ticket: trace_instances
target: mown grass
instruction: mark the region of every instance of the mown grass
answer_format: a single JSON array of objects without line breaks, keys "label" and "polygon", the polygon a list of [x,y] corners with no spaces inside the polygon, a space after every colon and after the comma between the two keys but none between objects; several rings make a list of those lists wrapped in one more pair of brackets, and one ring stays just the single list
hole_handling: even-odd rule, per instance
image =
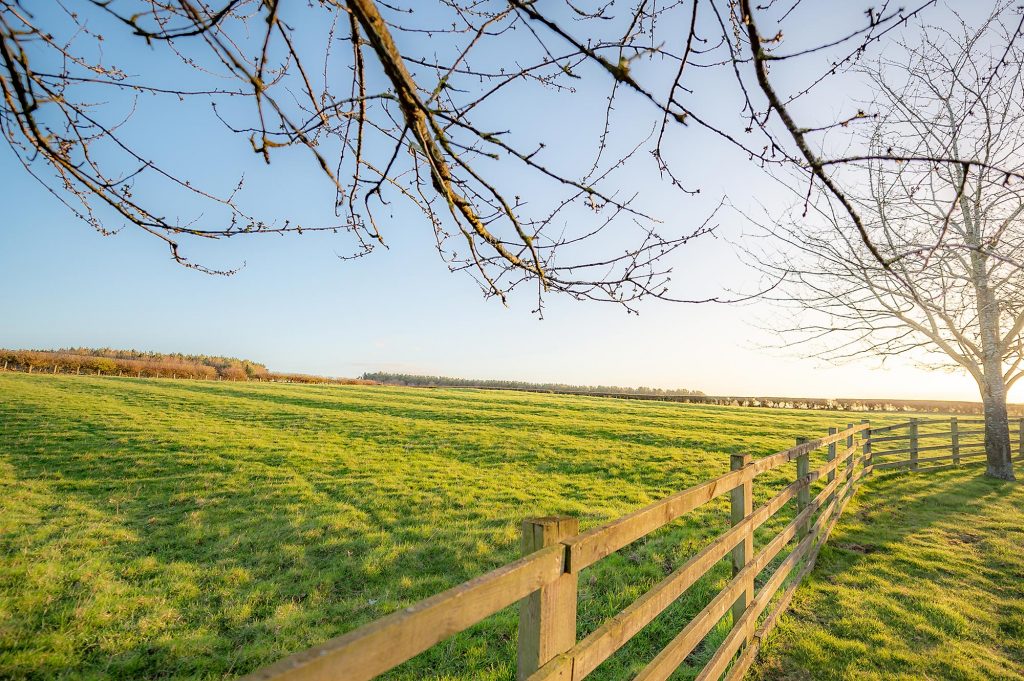
[{"label": "mown grass", "polygon": [[872,478],[851,502],[828,543],[821,552],[815,569],[797,592],[790,614],[784,616],[750,677],[757,680],[878,679],[922,679],[1007,680],[1024,678],[1024,485],[986,479],[976,467],[971,472],[950,471],[916,475],[894,474]]},{"label": "mown grass", "polygon": [[[570,513],[587,529],[657,499],[726,471],[733,451],[762,456],[860,417],[834,413],[731,408],[489,391],[304,386],[0,374],[0,678],[230,678],[325,640],[516,558],[522,517]],[[579,635],[585,635],[675,568],[728,525],[727,499],[722,499],[585,570],[580,583]],[[514,677],[517,614],[513,606],[402,666],[388,678],[507,679]],[[729,576],[725,560],[592,677],[619,680],[638,670],[708,601]],[[689,679],[729,628],[728,616],[676,676]],[[794,474],[788,469],[759,480],[754,495],[763,502]],[[761,534],[762,542],[793,515],[788,507]]]}]

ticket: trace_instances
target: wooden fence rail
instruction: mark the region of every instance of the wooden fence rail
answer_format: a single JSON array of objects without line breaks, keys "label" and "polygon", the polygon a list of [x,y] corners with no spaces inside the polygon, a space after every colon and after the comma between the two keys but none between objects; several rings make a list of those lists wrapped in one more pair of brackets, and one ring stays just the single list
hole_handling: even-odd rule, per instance
[{"label": "wooden fence rail", "polygon": [[[623,517],[579,534],[575,518],[555,517],[524,520],[521,559],[244,677],[244,681],[365,681],[391,669],[436,644],[518,601],[520,605],[517,675],[521,681],[579,681],[593,672],[722,560],[731,558],[732,578],[637,675],[639,681],[667,679],[731,610],[732,629],[696,678],[740,680],[755,659],[760,646],[788,606],[800,581],[812,568],[819,551],[862,479],[876,470],[907,467],[927,471],[976,462],[979,430],[958,430],[961,424],[975,425],[979,419],[922,419],[873,429],[867,421],[810,441],[801,438],[793,448],[753,461],[749,455],[733,455],[730,472],[656,502]],[[730,499],[730,527],[638,599],[577,642],[577,582],[580,571],[728,492]],[[794,480],[766,502],[755,508],[753,487],[757,477],[795,461]],[[754,533],[794,499],[796,503],[795,517],[755,552]],[[826,447],[826,464],[811,470],[810,453]],[[757,589],[757,580],[794,541],[795,545]],[[1024,456],[1024,418],[1014,424]],[[949,448],[948,455],[919,457],[920,453]],[[949,444],[918,445],[948,436]],[[819,480],[824,484],[812,499],[811,486]],[[905,454],[910,458],[894,461],[885,458]],[[896,449],[876,450],[882,442]],[[929,431],[940,424],[949,430]]]},{"label": "wooden fence rail", "polygon": [[[985,422],[979,419],[960,419],[952,417],[947,419],[911,419],[907,422],[873,429],[868,440],[869,447],[874,447],[872,458],[874,469],[879,471],[893,469],[909,468],[916,471],[924,470],[928,471],[945,469],[957,466],[986,463],[984,428],[969,428]],[[1018,438],[1018,451],[1014,461],[1024,460],[1024,419],[1015,419],[1010,422],[1010,435]],[[949,452],[941,455],[934,454],[941,451]],[[885,433],[880,437],[876,437],[876,433]],[[905,454],[906,458],[894,459]],[[938,439],[945,441],[933,444]],[[879,449],[879,444],[888,449]],[[920,453],[929,453],[924,458]],[[966,424],[969,429],[961,429]],[[929,444],[921,445],[922,440]]]}]

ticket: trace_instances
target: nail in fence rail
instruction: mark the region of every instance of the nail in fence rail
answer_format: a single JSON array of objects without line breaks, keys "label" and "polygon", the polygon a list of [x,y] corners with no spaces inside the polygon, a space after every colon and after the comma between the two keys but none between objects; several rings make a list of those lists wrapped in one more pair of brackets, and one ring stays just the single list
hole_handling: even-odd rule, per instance
[{"label": "nail in fence rail", "polygon": [[[732,554],[734,577],[639,674],[638,680],[667,679],[731,608],[734,626],[698,677],[740,679],[753,660],[762,641],[788,605],[798,582],[811,568],[819,550],[867,470],[867,453],[854,461],[854,434],[868,429],[867,423],[814,440],[801,439],[796,447],[753,461],[746,455],[734,456],[729,473],[675,494],[614,521],[578,534],[574,518],[541,518],[523,522],[523,557],[519,560],[245,677],[249,681],[365,681],[393,668],[439,642],[520,601],[518,678],[578,681],[586,677],[682,595],[721,560]],[[575,640],[578,573],[588,566],[727,492],[732,500],[731,527],[627,607],[580,641]],[[798,477],[763,505],[753,508],[753,479],[796,459]],[[754,554],[753,533],[795,498],[799,509],[793,520]],[[809,470],[810,452],[845,440],[848,448],[839,459],[833,453],[824,467]],[[795,538],[797,544],[755,591],[755,580]],[[829,482],[811,499],[810,484],[823,479]],[[849,466],[842,477],[836,470],[845,458]]]}]

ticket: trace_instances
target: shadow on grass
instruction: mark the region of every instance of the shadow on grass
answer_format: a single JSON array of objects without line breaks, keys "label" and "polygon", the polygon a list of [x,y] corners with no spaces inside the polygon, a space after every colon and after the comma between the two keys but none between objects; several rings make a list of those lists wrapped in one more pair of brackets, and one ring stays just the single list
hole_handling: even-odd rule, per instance
[{"label": "shadow on grass", "polygon": [[[382,495],[375,479],[352,473],[350,463],[328,459],[296,465],[275,455],[265,462],[257,451],[235,461],[208,449],[185,449],[171,439],[148,438],[83,417],[72,429],[41,430],[4,448],[2,484],[6,513],[0,556],[6,574],[0,576],[0,676],[7,678],[228,678],[304,648],[477,575],[507,560],[499,547],[513,543],[469,508],[452,518],[429,493]],[[38,423],[52,423],[57,412],[35,414]]]},{"label": "shadow on grass", "polygon": [[751,676],[755,679],[1018,679],[1024,676],[1024,660],[1019,632],[1024,611],[1024,510],[1024,485],[984,478],[977,467],[934,473],[877,474],[861,489],[819,557],[815,570],[798,591],[792,609],[772,636]]},{"label": "shadow on grass", "polygon": [[[670,463],[659,450],[641,461],[618,433],[644,429],[628,415],[605,429],[603,412],[595,432],[571,415],[564,420],[583,443],[607,440],[591,450],[566,440],[562,425],[499,414],[494,403],[461,406],[463,422],[443,418],[443,404],[422,418],[416,405],[403,409],[390,404],[345,406],[284,396],[272,399],[234,385],[72,381],[0,410],[0,427],[14,435],[0,457],[3,517],[0,521],[0,675],[15,678],[229,678],[336,635],[500,565],[516,556],[517,520],[538,510],[603,519],[638,505],[655,484],[676,489],[724,464],[729,439],[713,434],[714,419],[665,435],[677,446],[716,447]],[[580,630],[583,635],[645,591],[700,548],[727,524],[726,498],[671,528],[636,543],[588,572],[581,581]],[[514,674],[516,613],[509,609],[401,667],[389,679],[510,679]],[[594,676],[598,679],[625,679],[665,644],[712,597],[729,572],[724,562]],[[547,458],[522,452],[547,435],[560,438]],[[880,545],[849,549],[853,563],[882,551]],[[926,492],[910,486],[895,495],[892,506]],[[691,678],[702,653],[674,678]],[[761,437],[760,426],[747,424],[746,436]],[[709,648],[728,630],[719,626],[709,640]],[[468,426],[492,429],[489,441]],[[914,531],[891,536],[893,548]],[[1008,610],[1007,632],[1020,624]]]},{"label": "shadow on grass", "polygon": [[[427,389],[410,389],[410,393],[386,393],[395,403],[389,403],[361,390],[361,401],[324,401],[323,396],[342,395],[337,388],[327,388],[309,397],[278,392],[269,387],[254,391],[248,384],[190,383],[180,382],[173,389],[186,393],[323,412],[378,414],[402,419],[443,422],[446,427],[472,427],[520,432],[526,429],[535,434],[557,438],[580,438],[605,447],[627,447],[634,445],[682,450],[716,452],[749,451],[749,446],[740,437],[731,442],[730,425],[743,425],[742,416],[725,410],[711,412],[705,428],[680,427],[681,421],[689,415],[683,410],[646,414],[643,407],[604,400],[574,404],[571,398],[561,396],[549,397],[557,403],[537,403],[539,398],[529,395],[532,400],[511,405],[498,401],[488,402],[471,393],[466,397],[454,397],[451,391],[440,394]],[[626,412],[636,417],[636,423],[622,418]],[[821,427],[814,423],[809,432],[817,432]]]},{"label": "shadow on grass", "polygon": [[[0,428],[11,436],[0,458],[0,563],[0,677],[16,679],[69,678],[229,678],[315,644],[501,565],[517,556],[518,521],[535,507],[551,512],[621,515],[618,498],[630,490],[620,477],[561,472],[575,476],[580,489],[567,489],[560,477],[546,474],[541,487],[534,464],[517,460],[523,477],[509,477],[514,467],[480,466],[473,448],[487,444],[472,440],[442,455],[397,449],[385,441],[351,439],[332,414],[255,407],[188,397],[189,391],[115,380],[32,385],[38,392],[0,407]],[[702,516],[650,538],[589,573],[581,591],[581,632],[589,631],[694,553],[696,536],[712,535],[726,525],[727,510],[716,507],[717,519],[705,523]],[[516,612],[512,607],[404,665],[388,678],[509,679],[514,675]],[[720,569],[594,677],[613,680],[661,647],[709,599],[727,571]],[[320,423],[336,423],[318,446]],[[290,418],[288,431],[267,419]]]}]

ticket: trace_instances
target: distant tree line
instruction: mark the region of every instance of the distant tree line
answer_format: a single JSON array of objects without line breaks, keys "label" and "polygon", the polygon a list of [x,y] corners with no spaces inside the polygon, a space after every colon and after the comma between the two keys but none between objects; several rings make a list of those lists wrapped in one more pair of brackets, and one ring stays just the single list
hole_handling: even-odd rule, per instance
[{"label": "distant tree line", "polygon": [[230,357],[101,348],[66,348],[57,350],[16,350],[0,349],[0,369],[13,371],[120,376],[130,376],[142,378],[182,378],[207,380],[260,381],[298,383],[364,384],[371,382],[360,379],[336,378],[302,374],[272,372],[263,364],[244,359]]},{"label": "distant tree line", "polygon": [[575,385],[560,383],[539,383],[512,380],[476,379],[466,379],[442,376],[431,376],[382,372],[369,372],[362,375],[362,379],[384,384],[417,387],[471,387],[495,389],[511,389],[579,393],[667,396],[704,396],[702,391],[684,389],[666,389],[646,387],[594,386]]},{"label": "distant tree line", "polygon": [[[860,412],[923,413],[970,415],[982,415],[983,411],[981,402],[938,400],[843,398],[760,397],[691,395],[656,395],[601,393],[575,393],[576,394],[626,399],[649,400],[737,407],[752,407],[803,410],[818,410]],[[1016,417],[1024,417],[1024,405],[1013,404],[1009,406],[1010,413]]]},{"label": "distant tree line", "polygon": [[[739,407],[752,407],[803,410],[827,410],[836,411],[910,413],[933,413],[975,415],[982,414],[982,405],[978,402],[960,401],[897,399],[771,397],[767,396],[729,396],[707,395],[700,391],[683,389],[627,388],[612,386],[578,386],[554,383],[533,383],[521,381],[479,380],[380,372],[363,373],[362,378],[379,384],[415,387],[454,387],[517,390],[528,392],[545,392],[600,397]],[[1010,412],[1017,417],[1024,417],[1024,405],[1010,405]]]}]

